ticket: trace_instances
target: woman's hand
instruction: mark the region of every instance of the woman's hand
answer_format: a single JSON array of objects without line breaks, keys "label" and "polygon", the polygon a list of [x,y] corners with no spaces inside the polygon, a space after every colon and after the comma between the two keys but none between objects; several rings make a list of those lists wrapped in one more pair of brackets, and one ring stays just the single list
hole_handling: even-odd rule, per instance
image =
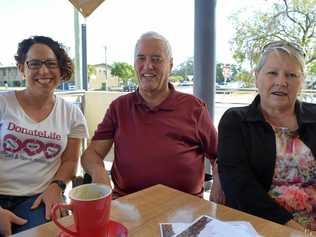
[{"label": "woman's hand", "polygon": [[[51,184],[50,184],[46,190],[40,195],[38,197],[34,202],[31,208],[31,209],[35,209],[36,208],[43,202],[45,205],[45,216],[46,220],[50,220],[51,218],[51,210],[53,205],[57,203],[64,202],[62,191],[57,184],[53,183]],[[60,217],[68,215],[66,210],[62,210],[57,213],[58,214],[57,217]]]},{"label": "woman's hand", "polygon": [[26,220],[15,215],[15,214],[8,210],[0,207],[0,235],[6,237],[11,235],[12,233],[12,232],[11,228],[12,224],[22,225],[28,222]]},{"label": "woman's hand", "polygon": [[[52,180],[62,180],[66,182],[74,177],[76,170],[77,165],[80,151],[80,138],[70,138],[69,136],[68,141],[66,148],[61,157],[62,162],[60,166]],[[53,205],[57,203],[64,202],[62,191],[60,187],[55,183],[51,183],[44,192],[40,195],[38,197],[34,202],[31,209],[35,209],[43,202],[45,206],[45,216],[46,220],[51,220],[51,210]],[[57,212],[57,218],[68,215],[67,210],[63,209],[59,209]]]}]

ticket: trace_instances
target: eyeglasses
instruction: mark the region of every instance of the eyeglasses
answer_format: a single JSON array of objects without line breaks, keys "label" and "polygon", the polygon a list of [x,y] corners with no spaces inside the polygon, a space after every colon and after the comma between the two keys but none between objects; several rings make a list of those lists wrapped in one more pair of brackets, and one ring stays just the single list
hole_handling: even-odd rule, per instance
[{"label": "eyeglasses", "polygon": [[270,49],[278,48],[282,48],[282,47],[286,48],[290,48],[295,50],[297,52],[303,57],[305,58],[306,55],[304,51],[300,45],[296,43],[292,42],[284,41],[285,40],[281,40],[277,41],[274,41],[267,44],[262,48],[262,53]]},{"label": "eyeglasses", "polygon": [[38,70],[42,67],[43,63],[49,69],[55,69],[59,67],[57,60],[52,59],[44,60],[40,60],[34,59],[32,60],[26,61],[26,63],[29,69],[34,70]]}]

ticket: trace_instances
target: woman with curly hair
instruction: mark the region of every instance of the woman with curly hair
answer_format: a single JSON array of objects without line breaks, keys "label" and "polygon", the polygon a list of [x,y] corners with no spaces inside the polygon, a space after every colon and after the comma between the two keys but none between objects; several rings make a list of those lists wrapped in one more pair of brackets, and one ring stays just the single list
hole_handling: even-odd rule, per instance
[{"label": "woman with curly hair", "polygon": [[75,175],[80,148],[81,139],[87,137],[87,128],[85,118],[78,107],[54,95],[54,91],[61,81],[69,80],[73,73],[73,63],[60,43],[48,37],[42,36],[33,36],[19,43],[17,53],[15,57],[20,75],[26,82],[26,88],[18,91],[8,91],[0,94],[0,207],[0,235],[7,236],[46,222],[50,219],[50,210],[53,204],[62,200],[66,183]]}]

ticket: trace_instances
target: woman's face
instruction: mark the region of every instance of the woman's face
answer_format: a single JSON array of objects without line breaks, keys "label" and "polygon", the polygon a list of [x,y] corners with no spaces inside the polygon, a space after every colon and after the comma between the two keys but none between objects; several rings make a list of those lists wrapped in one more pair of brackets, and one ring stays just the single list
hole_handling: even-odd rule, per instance
[{"label": "woman's face", "polygon": [[256,72],[256,86],[260,95],[261,99],[261,105],[263,109],[269,110],[273,109],[282,110],[294,109],[295,101],[301,87],[303,83],[303,74],[299,65],[295,59],[287,54],[282,52],[271,52],[267,57],[265,63],[259,72]]},{"label": "woman's face", "polygon": [[61,74],[57,59],[54,53],[51,48],[44,44],[37,43],[32,45],[27,54],[25,62],[23,65],[19,65],[20,72],[26,80],[27,89],[31,90],[36,93],[46,93],[52,94],[54,90],[60,82],[61,78]]}]

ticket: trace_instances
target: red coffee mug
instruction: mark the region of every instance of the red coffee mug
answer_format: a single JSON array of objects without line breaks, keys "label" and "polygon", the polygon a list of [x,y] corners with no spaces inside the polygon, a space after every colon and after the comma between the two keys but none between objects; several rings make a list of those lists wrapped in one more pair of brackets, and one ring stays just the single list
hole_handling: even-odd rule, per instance
[{"label": "red coffee mug", "polygon": [[[111,206],[112,192],[111,188],[107,185],[91,183],[89,184],[81,185],[75,188],[70,191],[69,195],[71,202],[70,204],[63,204],[59,203],[54,205],[51,212],[52,216],[52,221],[60,228],[65,232],[73,236],[80,237],[108,237],[108,230],[110,210]],[[59,208],[63,208],[71,210],[73,215],[75,227],[76,231],[73,231],[58,222],[56,212]]]}]

